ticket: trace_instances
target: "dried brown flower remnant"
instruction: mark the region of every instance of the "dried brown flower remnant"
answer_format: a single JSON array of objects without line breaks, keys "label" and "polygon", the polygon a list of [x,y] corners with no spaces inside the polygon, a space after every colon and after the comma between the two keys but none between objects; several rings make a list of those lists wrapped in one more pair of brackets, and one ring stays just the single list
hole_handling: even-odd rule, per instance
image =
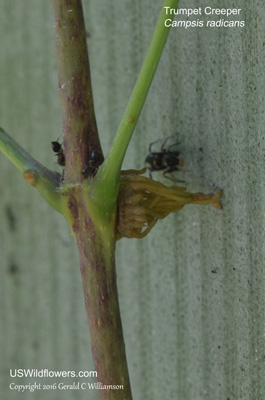
[{"label": "dried brown flower remnant", "polygon": [[146,171],[144,169],[139,171],[135,170],[122,171],[120,185],[118,200],[117,231],[117,240],[123,237],[132,238],[141,238],[147,235],[156,223],[158,219],[162,219],[172,212],[176,212],[182,209],[185,204],[210,204],[219,209],[223,208],[219,201],[222,194],[221,190],[216,193],[205,194],[201,193],[191,193],[187,192],[185,187],[172,186],[168,187],[161,183],[140,175]]}]

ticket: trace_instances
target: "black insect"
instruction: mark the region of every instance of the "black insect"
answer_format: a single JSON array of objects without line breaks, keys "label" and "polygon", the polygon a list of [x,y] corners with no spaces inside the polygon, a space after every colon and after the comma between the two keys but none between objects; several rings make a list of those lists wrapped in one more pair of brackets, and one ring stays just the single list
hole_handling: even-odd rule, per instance
[{"label": "black insect", "polygon": [[52,149],[56,155],[57,157],[57,161],[60,166],[65,166],[65,155],[61,144],[57,141],[51,141]]},{"label": "black insect", "polygon": [[147,169],[149,169],[150,178],[152,178],[151,172],[156,171],[164,170],[163,175],[167,178],[173,181],[177,182],[176,178],[172,174],[172,172],[182,170],[180,167],[184,166],[184,160],[180,156],[181,152],[170,150],[174,147],[180,143],[175,143],[167,147],[166,148],[166,143],[172,136],[166,138],[162,144],[160,152],[152,152],[152,146],[160,140],[153,142],[149,145],[149,153],[145,161],[145,165]]},{"label": "black insect", "polygon": [[100,165],[103,163],[104,159],[101,153],[97,151],[92,151],[88,163],[88,165],[83,169],[82,174],[83,177],[86,178],[90,176],[95,176]]}]

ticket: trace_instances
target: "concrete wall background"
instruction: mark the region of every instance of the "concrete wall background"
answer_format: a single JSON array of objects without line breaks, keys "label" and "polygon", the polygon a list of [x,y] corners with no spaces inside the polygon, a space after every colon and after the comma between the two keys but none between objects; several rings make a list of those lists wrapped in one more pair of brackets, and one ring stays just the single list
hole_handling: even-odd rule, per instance
[{"label": "concrete wall background", "polygon": [[[264,153],[265,149],[264,118],[265,11],[263,1],[247,2],[236,0],[221,6],[242,8],[240,18],[246,22],[245,28],[214,28],[172,29],[169,39],[124,164],[124,168],[142,168],[150,142],[177,132],[185,155],[187,171],[182,176],[191,191],[212,191],[221,187],[224,191],[222,211],[200,206],[190,206],[158,224],[145,240],[121,240],[117,246],[117,270],[123,323],[134,397],[140,399],[252,400],[265,398],[264,227]],[[0,311],[0,380],[3,399],[28,399],[28,393],[18,394],[9,390],[9,368],[47,368],[51,370],[93,370],[77,254],[66,223],[23,180],[20,175],[4,156],[0,156],[1,179],[0,192],[0,246],[1,250]],[[0,124],[35,157],[51,168],[58,168],[49,143],[61,136],[60,104],[57,92],[57,74],[50,2],[29,0],[0,0],[1,9],[0,18]],[[160,6],[149,0],[114,0],[111,6],[102,0],[91,2],[84,0],[84,6],[89,36],[88,42],[99,131],[105,152],[110,145],[126,105],[151,37]],[[97,392],[56,391],[56,399],[98,399]],[[189,1],[180,3],[180,7],[221,7],[218,1]],[[32,398],[45,399],[54,394],[43,391],[32,394]],[[17,379],[16,383],[29,383],[28,379]]]}]

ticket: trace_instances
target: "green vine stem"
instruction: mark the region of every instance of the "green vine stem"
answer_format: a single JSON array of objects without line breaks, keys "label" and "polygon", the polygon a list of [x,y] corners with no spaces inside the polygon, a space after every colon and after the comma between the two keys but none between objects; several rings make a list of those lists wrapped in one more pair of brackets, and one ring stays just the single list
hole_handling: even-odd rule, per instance
[{"label": "green vine stem", "polygon": [[109,197],[117,197],[119,186],[120,169],[128,146],[152,82],[155,72],[165,45],[170,28],[165,26],[165,21],[167,17],[165,7],[177,8],[178,4],[178,0],[164,0],[156,25],[149,48],[129,102],[125,111],[115,138],[108,155],[104,163],[98,173],[97,177],[101,182],[99,190],[98,198],[102,198],[106,192]]}]

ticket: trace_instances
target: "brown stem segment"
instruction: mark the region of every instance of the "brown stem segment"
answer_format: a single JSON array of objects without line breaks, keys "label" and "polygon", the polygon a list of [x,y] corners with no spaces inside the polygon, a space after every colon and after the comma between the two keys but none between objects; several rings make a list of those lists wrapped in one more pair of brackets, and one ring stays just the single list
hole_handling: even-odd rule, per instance
[{"label": "brown stem segment", "polygon": [[54,20],[57,61],[58,65],[59,87],[62,113],[65,159],[65,168],[64,179],[66,183],[74,183],[79,182],[82,178],[81,172],[86,168],[93,152],[96,153],[101,162],[103,161],[103,156],[98,135],[93,102],[89,63],[86,40],[86,36],[83,13],[81,0],[51,0]]},{"label": "brown stem segment", "polygon": [[[56,47],[59,81],[59,90],[61,102],[64,140],[65,164],[64,182],[61,187],[62,201],[62,211],[70,226],[75,237],[80,256],[81,272],[94,361],[99,387],[100,400],[132,400],[120,314],[116,282],[115,261],[115,244],[116,236],[115,231],[116,209],[104,213],[99,207],[98,202],[94,201],[91,196],[93,180],[83,183],[82,171],[86,169],[93,175],[97,166],[104,160],[98,136],[94,111],[84,21],[81,0],[51,0],[53,12],[56,38]],[[95,154],[97,155],[96,165],[90,162]],[[117,390],[116,385],[121,385],[124,387]],[[100,388],[108,384],[108,388]]]},{"label": "brown stem segment", "polygon": [[[89,323],[92,351],[96,370],[98,374],[97,378],[99,385],[100,400],[132,400],[125,350],[119,306],[115,266],[115,246],[116,238],[114,233],[115,215],[110,216],[107,225],[97,212],[97,207],[91,203],[84,188],[77,186],[72,188],[69,196],[65,193],[68,198],[67,204],[69,212],[69,218],[72,222],[72,229],[79,251],[80,257],[81,271],[86,308]],[[104,385],[108,385],[107,389],[103,389]],[[117,385],[123,386],[118,390]],[[93,213],[94,219],[90,218]]]}]

